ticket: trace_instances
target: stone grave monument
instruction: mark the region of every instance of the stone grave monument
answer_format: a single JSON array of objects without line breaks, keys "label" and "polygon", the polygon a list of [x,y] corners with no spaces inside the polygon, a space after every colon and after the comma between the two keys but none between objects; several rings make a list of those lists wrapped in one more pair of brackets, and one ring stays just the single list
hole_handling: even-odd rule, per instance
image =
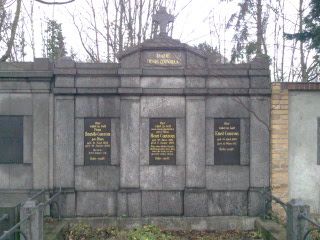
[{"label": "stone grave monument", "polygon": [[227,216],[259,216],[263,210],[263,199],[259,192],[263,188],[269,188],[269,151],[270,73],[264,60],[258,57],[246,64],[208,64],[206,57],[196,49],[168,36],[167,24],[175,18],[166,12],[165,8],[161,8],[152,18],[160,27],[160,32],[155,38],[150,39],[119,54],[119,63],[77,63],[68,57],[52,63],[49,59],[36,59],[30,63],[5,63],[0,65],[0,190],[2,196],[16,194],[26,196],[41,189],[52,190],[61,187],[65,193],[62,201],[64,217],[83,216],[87,217],[96,216],[139,218],[154,216],[196,217]]}]

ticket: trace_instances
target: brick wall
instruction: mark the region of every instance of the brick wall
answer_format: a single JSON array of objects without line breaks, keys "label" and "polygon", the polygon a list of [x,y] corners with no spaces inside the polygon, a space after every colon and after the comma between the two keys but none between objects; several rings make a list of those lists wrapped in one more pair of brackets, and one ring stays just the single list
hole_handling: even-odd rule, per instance
[{"label": "brick wall", "polygon": [[[271,182],[272,194],[276,197],[280,198],[282,201],[287,202],[288,200],[288,110],[288,100],[288,89],[284,88],[283,84],[279,83],[272,83],[271,113]],[[273,211],[283,216],[284,214],[284,210],[280,205],[273,202]]]}]

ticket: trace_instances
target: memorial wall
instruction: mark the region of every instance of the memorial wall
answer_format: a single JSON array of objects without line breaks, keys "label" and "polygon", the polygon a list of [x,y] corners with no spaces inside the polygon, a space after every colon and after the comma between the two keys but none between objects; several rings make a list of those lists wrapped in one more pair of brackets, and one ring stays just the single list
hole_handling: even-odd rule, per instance
[{"label": "memorial wall", "polygon": [[13,191],[27,195],[42,188],[52,190],[61,187],[65,193],[62,199],[64,216],[119,216],[134,217],[157,216],[191,216],[195,217],[226,216],[259,216],[263,210],[263,199],[259,192],[262,188],[269,187],[269,147],[270,75],[267,63],[260,57],[246,64],[208,64],[205,56],[197,50],[167,36],[163,31],[158,36],[119,54],[119,63],[75,63],[71,58],[63,58],[53,63],[46,59],[35,59],[34,63],[4,64],[0,69],[0,191],[6,195]]}]

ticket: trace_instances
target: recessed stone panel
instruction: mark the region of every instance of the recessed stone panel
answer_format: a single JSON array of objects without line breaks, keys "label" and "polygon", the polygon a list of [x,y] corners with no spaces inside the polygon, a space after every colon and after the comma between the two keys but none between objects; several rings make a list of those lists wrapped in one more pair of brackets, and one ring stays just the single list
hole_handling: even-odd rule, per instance
[{"label": "recessed stone panel", "polygon": [[217,191],[211,192],[212,191],[208,192],[208,214],[211,216],[246,216],[247,214],[247,206],[248,200],[247,195],[247,191]]},{"label": "recessed stone panel", "polygon": [[10,108],[10,115],[32,115],[32,95],[30,94],[22,94],[18,93],[20,94],[10,94],[10,104],[9,102]]},{"label": "recessed stone panel", "polygon": [[249,188],[249,167],[247,166],[207,166],[206,169],[206,188],[210,190],[248,190]]},{"label": "recessed stone panel", "polygon": [[120,97],[118,96],[100,96],[102,97],[98,97],[98,116],[101,117],[114,117],[112,118],[120,117]]},{"label": "recessed stone panel", "polygon": [[141,117],[148,117],[152,118],[163,117],[169,118],[174,117],[178,118],[179,117],[185,117],[185,99],[184,97],[180,97],[170,96],[172,97],[165,96],[161,97],[157,96],[158,97],[147,96],[149,97],[141,97]]},{"label": "recessed stone panel", "polygon": [[163,189],[162,182],[162,174],[163,176],[162,170],[162,166],[141,166],[140,169],[140,188],[143,190],[161,190]]},{"label": "recessed stone panel", "polygon": [[249,88],[250,86],[250,82],[249,78],[236,77],[230,78],[231,77],[227,77],[213,78],[211,77],[207,79],[207,87],[210,88],[224,88],[229,89],[232,93],[232,89],[237,88]]},{"label": "recessed stone panel", "polygon": [[78,192],[77,195],[76,199],[77,213],[78,216],[116,216],[117,211],[116,210],[117,200],[117,196],[116,192]]},{"label": "recessed stone panel", "polygon": [[185,78],[179,77],[181,78],[173,77],[142,77],[141,80],[141,87],[146,88],[184,88],[185,86]]},{"label": "recessed stone panel", "polygon": [[97,117],[98,113],[98,104],[97,97],[78,96],[77,95],[75,105],[76,103],[76,117]]},{"label": "recessed stone panel", "polygon": [[76,87],[96,87],[120,87],[120,78],[114,77],[79,77],[77,78],[76,79]]},{"label": "recessed stone panel", "polygon": [[207,97],[206,100],[206,116],[208,117],[219,118],[248,118],[250,114],[250,102],[248,97],[234,96],[235,97],[229,96],[214,96],[212,97]]}]

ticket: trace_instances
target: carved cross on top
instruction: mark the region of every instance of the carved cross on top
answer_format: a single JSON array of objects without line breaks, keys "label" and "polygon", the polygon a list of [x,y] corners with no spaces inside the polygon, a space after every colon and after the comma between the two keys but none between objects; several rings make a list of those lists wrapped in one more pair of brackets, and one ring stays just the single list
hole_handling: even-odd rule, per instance
[{"label": "carved cross on top", "polygon": [[166,7],[160,7],[156,14],[155,13],[152,17],[154,23],[155,22],[159,24],[160,26],[160,35],[167,35],[167,31],[166,30],[167,26],[169,23],[174,21],[174,16],[166,12]]}]

